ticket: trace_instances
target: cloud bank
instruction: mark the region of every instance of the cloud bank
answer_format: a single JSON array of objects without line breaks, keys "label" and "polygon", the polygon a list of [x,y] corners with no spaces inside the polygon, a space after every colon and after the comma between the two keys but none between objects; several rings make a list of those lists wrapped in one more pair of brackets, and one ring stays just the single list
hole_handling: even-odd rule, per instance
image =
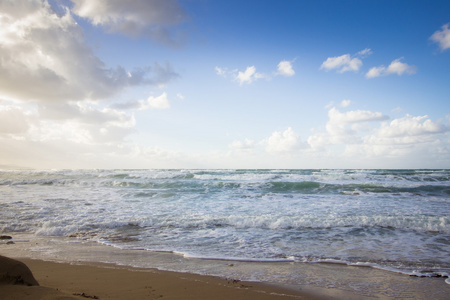
[{"label": "cloud bank", "polygon": [[[53,7],[48,1],[38,0],[23,1],[0,1],[0,143],[4,146],[0,153],[1,160],[9,165],[44,167],[51,161],[55,167],[67,167],[75,161],[80,163],[79,167],[90,167],[101,157],[105,157],[105,168],[107,157],[133,153],[137,147],[128,138],[137,132],[134,111],[150,109],[166,109],[170,107],[168,95],[164,92],[158,96],[150,96],[146,99],[112,104],[113,99],[120,99],[121,94],[134,87],[160,89],[179,77],[169,62],[158,62],[128,70],[121,66],[109,67],[98,57],[86,42],[83,31],[76,19],[76,13],[110,31],[128,35],[155,33],[156,27],[177,25],[186,18],[176,1],[127,1],[126,8],[123,1],[74,1],[74,11],[62,5]],[[115,18],[122,8],[126,11],[122,18]]]},{"label": "cloud bank", "polygon": [[118,0],[111,0],[107,1],[101,0],[70,0],[74,3],[73,12],[79,16],[88,19],[92,24],[105,28],[108,32],[121,34],[132,37],[141,36],[147,37],[157,41],[168,45],[177,46],[184,42],[186,38],[185,32],[174,36],[169,28],[180,24],[184,22],[188,19],[187,15],[176,0],[130,0],[126,1]]},{"label": "cloud bank", "polygon": [[328,120],[324,127],[314,129],[311,135],[302,140],[299,134],[290,127],[283,131],[275,131],[268,137],[258,142],[248,139],[244,142],[234,141],[230,148],[237,150],[247,145],[251,152],[236,152],[246,156],[247,160],[257,157],[261,160],[265,153],[278,158],[287,157],[286,162],[295,163],[295,161],[301,161],[309,166],[308,159],[313,159],[331,163],[336,167],[344,167],[348,168],[348,164],[375,166],[370,164],[380,160],[385,162],[392,160],[392,167],[410,166],[415,165],[419,166],[430,159],[449,162],[447,157],[450,153],[449,133],[450,129],[449,123],[450,115],[447,121],[433,121],[427,116],[412,116],[408,114],[400,118],[392,119],[388,116],[381,113],[364,110],[351,110],[343,113],[333,106],[328,111]]},{"label": "cloud bank", "polygon": [[152,66],[137,68],[133,70],[126,70],[122,67],[110,68],[95,55],[89,46],[85,44],[83,33],[68,9],[61,15],[56,14],[48,3],[36,0],[24,2],[20,5],[16,5],[11,1],[3,2],[0,13],[0,79],[0,97],[30,102],[76,101],[85,100],[99,100],[106,99],[121,92],[128,87],[143,85],[164,85],[178,76],[169,63],[163,64],[156,63]]}]

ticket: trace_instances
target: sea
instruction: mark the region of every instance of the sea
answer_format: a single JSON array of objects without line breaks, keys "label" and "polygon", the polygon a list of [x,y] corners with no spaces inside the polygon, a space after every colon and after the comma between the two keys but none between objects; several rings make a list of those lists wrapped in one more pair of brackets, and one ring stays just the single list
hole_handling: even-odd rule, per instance
[{"label": "sea", "polygon": [[[0,170],[0,233],[27,234],[41,239],[60,238],[61,244],[79,241],[110,246],[117,251],[141,250],[150,253],[168,253],[187,259],[211,261],[311,264],[329,263],[350,266],[362,266],[419,277],[437,277],[448,278],[450,271],[450,170],[312,169],[305,170],[243,169],[218,170],[161,169],[157,170]],[[176,264],[163,268],[179,271]]]}]

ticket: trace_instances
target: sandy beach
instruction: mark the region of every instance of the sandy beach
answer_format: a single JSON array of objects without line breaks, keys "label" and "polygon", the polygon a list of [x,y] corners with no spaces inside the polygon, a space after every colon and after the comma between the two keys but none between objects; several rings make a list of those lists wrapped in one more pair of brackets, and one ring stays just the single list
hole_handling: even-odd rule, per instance
[{"label": "sandy beach", "polygon": [[321,299],[321,298],[263,284],[191,274],[153,270],[121,267],[103,264],[87,265],[74,265],[66,263],[58,263],[28,259],[13,260],[5,257],[0,257],[0,299]]}]

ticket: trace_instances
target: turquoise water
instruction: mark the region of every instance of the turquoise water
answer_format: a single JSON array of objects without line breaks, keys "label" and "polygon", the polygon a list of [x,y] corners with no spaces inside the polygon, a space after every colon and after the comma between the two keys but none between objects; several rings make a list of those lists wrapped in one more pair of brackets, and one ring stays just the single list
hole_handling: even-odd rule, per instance
[{"label": "turquoise water", "polygon": [[178,253],[186,257],[221,259],[247,261],[283,261],[304,263],[333,262],[351,265],[365,265],[420,276],[448,276],[450,269],[450,170],[86,170],[12,171],[2,170],[0,174],[0,232],[24,232],[42,236],[68,236],[110,245],[122,249],[140,249]]}]

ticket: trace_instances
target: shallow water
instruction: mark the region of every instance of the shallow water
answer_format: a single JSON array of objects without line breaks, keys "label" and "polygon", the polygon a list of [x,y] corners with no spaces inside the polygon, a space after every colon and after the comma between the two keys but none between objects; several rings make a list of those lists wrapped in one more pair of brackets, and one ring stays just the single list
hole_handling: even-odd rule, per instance
[{"label": "shallow water", "polygon": [[[15,233],[13,237],[14,245],[0,240],[0,254],[15,258],[29,258],[60,262],[68,262],[74,264],[84,264],[109,263],[108,268],[114,268],[114,265],[175,271],[217,276],[226,279],[226,283],[240,280],[266,282],[298,291],[303,294],[309,294],[327,297],[331,299],[346,299],[350,300],[373,299],[447,299],[450,292],[450,285],[446,284],[442,278],[419,278],[369,267],[352,266],[336,263],[261,262],[200,259],[196,258],[189,258],[173,253],[142,250],[126,250],[76,238],[39,236],[33,234]],[[252,283],[243,283],[248,286]]]}]

